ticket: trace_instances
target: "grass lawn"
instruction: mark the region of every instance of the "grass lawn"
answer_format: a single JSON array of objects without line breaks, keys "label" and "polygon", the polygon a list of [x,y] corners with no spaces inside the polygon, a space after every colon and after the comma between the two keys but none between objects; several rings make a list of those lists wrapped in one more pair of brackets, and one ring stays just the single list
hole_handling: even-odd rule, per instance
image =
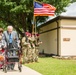
[{"label": "grass lawn", "polygon": [[27,66],[39,72],[44,75],[76,75],[76,60],[65,60],[57,59],[49,57],[42,57],[44,58],[39,58],[39,63],[33,63],[25,64],[25,66]]}]

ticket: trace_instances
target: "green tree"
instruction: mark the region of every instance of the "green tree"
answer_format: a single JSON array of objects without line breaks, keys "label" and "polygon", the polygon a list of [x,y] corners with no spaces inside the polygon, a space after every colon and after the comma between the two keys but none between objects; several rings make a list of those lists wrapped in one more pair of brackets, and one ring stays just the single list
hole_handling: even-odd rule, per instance
[{"label": "green tree", "polygon": [[13,26],[22,36],[22,32],[23,30],[26,31],[26,29],[30,28],[29,29],[31,33],[32,30],[31,29],[32,24],[33,12],[33,0],[0,0],[0,20],[5,21],[3,22],[7,22],[6,26],[9,25],[13,25]]},{"label": "green tree", "polygon": [[[2,21],[2,23],[0,23],[0,26],[4,28],[8,26],[9,24],[13,26],[18,32],[19,33],[22,35],[22,32],[27,30],[28,28],[30,32],[32,32],[32,28],[33,18],[33,10],[34,12],[33,4],[33,0],[0,0],[0,21]],[[64,7],[65,7],[72,1],[68,0],[37,0],[42,3],[47,3],[51,4],[56,7],[56,15],[58,15],[62,12],[64,11]],[[36,17],[37,23],[43,22],[43,21],[47,20],[48,17]]]},{"label": "green tree", "polygon": [[71,2],[76,2],[76,0],[71,0]]}]

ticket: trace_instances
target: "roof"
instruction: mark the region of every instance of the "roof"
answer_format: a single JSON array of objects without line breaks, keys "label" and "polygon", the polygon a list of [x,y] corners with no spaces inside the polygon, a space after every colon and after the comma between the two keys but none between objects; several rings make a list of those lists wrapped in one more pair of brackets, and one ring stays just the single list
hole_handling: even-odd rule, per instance
[{"label": "roof", "polygon": [[58,16],[50,20],[45,23],[40,25],[39,28],[43,27],[55,21],[63,19],[67,19],[70,20],[68,19],[75,20],[76,20],[76,17],[72,16]]}]

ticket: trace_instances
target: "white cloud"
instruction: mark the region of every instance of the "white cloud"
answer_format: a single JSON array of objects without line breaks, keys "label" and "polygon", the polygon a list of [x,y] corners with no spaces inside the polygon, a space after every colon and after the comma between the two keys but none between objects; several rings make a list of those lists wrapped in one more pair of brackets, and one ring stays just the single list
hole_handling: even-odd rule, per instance
[{"label": "white cloud", "polygon": [[62,13],[61,15],[66,16],[76,16],[76,2],[74,3],[73,3],[68,7],[64,8],[68,11]]}]

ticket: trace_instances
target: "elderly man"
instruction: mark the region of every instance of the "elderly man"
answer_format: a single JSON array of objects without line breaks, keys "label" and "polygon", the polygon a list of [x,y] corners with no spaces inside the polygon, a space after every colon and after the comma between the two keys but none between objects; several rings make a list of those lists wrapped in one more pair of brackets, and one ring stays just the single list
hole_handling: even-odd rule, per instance
[{"label": "elderly man", "polygon": [[[21,46],[19,46],[19,41],[17,32],[15,31],[13,31],[13,27],[12,26],[8,26],[7,29],[7,31],[4,31],[3,35],[4,33],[4,38],[7,44],[7,49],[13,48],[17,48]],[[12,64],[10,68],[13,69],[14,68],[14,64]],[[14,51],[14,53],[15,53],[15,52]],[[9,54],[10,54],[10,53],[9,52]]]},{"label": "elderly man", "polygon": [[7,46],[8,48],[19,47],[19,41],[18,43],[19,40],[18,35],[16,31],[13,31],[13,27],[12,26],[8,26],[7,29],[7,31],[4,31],[4,37],[7,44]]}]

